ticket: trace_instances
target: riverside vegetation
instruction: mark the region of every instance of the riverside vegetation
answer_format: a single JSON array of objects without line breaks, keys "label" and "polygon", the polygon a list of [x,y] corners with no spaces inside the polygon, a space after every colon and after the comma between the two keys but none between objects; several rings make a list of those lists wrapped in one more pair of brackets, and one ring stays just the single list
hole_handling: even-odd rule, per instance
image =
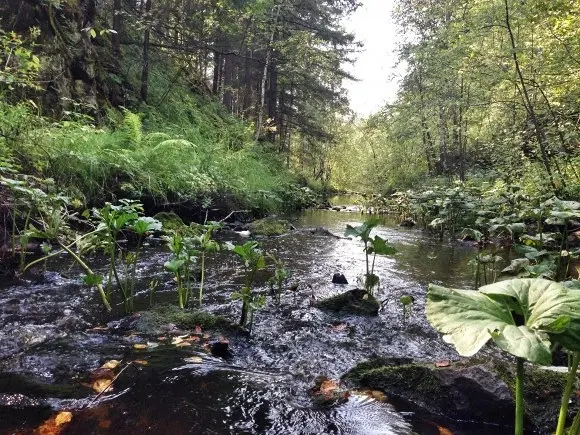
[{"label": "riverside vegetation", "polygon": [[[229,327],[229,322],[202,311],[210,258],[229,255],[243,267],[243,283],[232,287],[229,299],[241,304],[237,331],[252,332],[258,311],[266,307],[267,297],[257,278],[265,274],[278,315],[286,315],[281,299],[287,289],[297,290],[306,277],[295,277],[280,255],[253,239],[237,244],[223,243],[218,236],[231,216],[238,227],[255,218],[317,206],[332,191],[360,192],[364,208],[385,212],[446,242],[475,244],[477,251],[472,260],[474,290],[451,289],[439,282],[428,285],[425,318],[462,357],[473,357],[490,341],[514,359],[515,434],[524,432],[524,387],[532,365],[547,366],[564,354],[567,366],[559,415],[554,425],[557,435],[580,434],[580,413],[569,416],[580,356],[580,131],[578,122],[580,7],[579,2],[499,0],[469,3],[396,0],[395,14],[401,29],[399,60],[407,65],[396,100],[365,120],[349,112],[341,83],[350,76],[342,67],[358,44],[339,22],[359,7],[355,1],[210,1],[194,2],[51,0],[41,2],[8,0],[0,6],[0,275],[19,278],[61,256],[71,259],[79,281],[95,289],[106,312],[121,304],[127,314],[136,310],[135,301],[147,293],[153,307],[158,281],[141,282],[139,273],[147,244],[164,246],[164,269],[172,275],[178,308],[164,307],[174,318]],[[311,305],[349,314],[377,315],[382,307],[378,296],[394,297],[375,264],[378,256],[396,256],[398,250],[377,234],[381,220],[374,215],[359,224],[348,224],[344,235],[362,241],[365,263],[357,289],[317,302],[312,288]],[[267,236],[279,236],[291,228],[288,222],[269,218],[253,224]],[[403,332],[410,327],[414,297],[397,294],[403,313]],[[330,326],[340,332],[347,323]]]}]

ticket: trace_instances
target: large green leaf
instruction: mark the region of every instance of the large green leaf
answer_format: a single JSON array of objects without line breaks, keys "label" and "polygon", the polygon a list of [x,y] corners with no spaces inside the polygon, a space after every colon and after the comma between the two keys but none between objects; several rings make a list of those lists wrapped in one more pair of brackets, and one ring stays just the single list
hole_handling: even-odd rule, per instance
[{"label": "large green leaf", "polygon": [[455,346],[459,354],[466,356],[475,355],[490,338],[504,351],[532,362],[547,365],[551,363],[550,343],[556,341],[569,349],[576,350],[580,345],[580,292],[569,289],[558,283],[541,279],[515,279],[484,286],[478,291],[461,290],[451,289],[431,284],[428,291],[426,311],[429,322],[440,332],[444,334],[444,340]]}]

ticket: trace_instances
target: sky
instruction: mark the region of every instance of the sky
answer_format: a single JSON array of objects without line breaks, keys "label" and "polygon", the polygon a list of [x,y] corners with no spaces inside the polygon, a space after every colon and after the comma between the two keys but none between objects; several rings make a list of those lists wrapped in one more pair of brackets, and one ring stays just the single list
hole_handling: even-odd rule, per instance
[{"label": "sky", "polygon": [[362,0],[363,5],[351,16],[344,23],[347,30],[355,34],[357,40],[365,44],[361,52],[356,55],[356,61],[354,65],[345,67],[348,71],[360,80],[359,82],[347,81],[344,84],[349,94],[351,109],[361,116],[367,116],[378,111],[385,103],[394,101],[398,87],[398,82],[394,76],[400,75],[402,69],[395,66],[396,62],[395,54],[397,38],[397,29],[393,22],[391,15],[395,0]]}]

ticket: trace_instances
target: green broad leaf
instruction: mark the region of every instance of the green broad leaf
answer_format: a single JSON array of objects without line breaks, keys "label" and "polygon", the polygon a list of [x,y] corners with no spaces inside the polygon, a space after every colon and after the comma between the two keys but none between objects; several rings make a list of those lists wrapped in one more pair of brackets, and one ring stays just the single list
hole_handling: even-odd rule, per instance
[{"label": "green broad leaf", "polygon": [[516,275],[522,271],[525,267],[530,265],[530,260],[527,258],[518,258],[511,261],[510,265],[505,268],[500,272],[503,274],[507,274]]},{"label": "green broad leaf", "polygon": [[103,277],[100,275],[92,274],[88,274],[82,277],[83,281],[86,285],[93,286],[95,286],[103,283]]},{"label": "green broad leaf", "polygon": [[184,265],[185,261],[180,259],[173,259],[173,260],[165,262],[164,265],[165,269],[173,273],[177,273],[183,265]]},{"label": "green broad leaf", "polygon": [[380,255],[393,255],[397,253],[397,250],[392,246],[388,245],[386,240],[376,235],[372,240],[371,245],[369,248],[369,253],[374,253]]},{"label": "green broad leaf", "polygon": [[143,235],[149,232],[158,231],[162,231],[162,223],[159,221],[151,217],[140,217],[132,224],[132,230],[139,235]]},{"label": "green broad leaf", "polygon": [[[531,362],[546,365],[551,364],[551,343],[558,342],[572,350],[580,347],[580,291],[571,290],[558,283],[542,279],[514,279],[495,283],[482,287],[479,291],[457,290],[430,284],[427,299],[426,311],[429,322],[440,332],[444,334],[444,341],[454,345],[459,354],[472,357],[491,338],[498,347],[515,356],[523,358]],[[521,314],[524,324],[516,323],[513,314]]]},{"label": "green broad leaf", "polygon": [[355,227],[348,225],[347,226],[344,234],[346,238],[351,236],[355,237],[360,237],[364,241],[370,240],[370,234],[371,230],[380,224],[380,218],[375,216],[368,218],[363,224]]}]

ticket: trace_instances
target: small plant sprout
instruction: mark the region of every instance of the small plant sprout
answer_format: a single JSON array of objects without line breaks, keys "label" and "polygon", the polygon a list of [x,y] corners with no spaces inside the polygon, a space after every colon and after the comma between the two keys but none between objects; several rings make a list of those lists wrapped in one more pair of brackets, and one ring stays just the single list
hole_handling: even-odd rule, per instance
[{"label": "small plant sprout", "polygon": [[[365,290],[369,296],[373,296],[374,291],[379,285],[379,278],[374,272],[376,255],[394,255],[397,251],[395,248],[387,244],[387,241],[376,235],[372,239],[370,233],[380,222],[379,217],[371,217],[362,224],[356,227],[348,225],[344,233],[346,237],[352,236],[360,238],[364,245],[366,271],[363,284]],[[372,263],[369,257],[372,255]]]},{"label": "small plant sprout", "polygon": [[205,264],[206,254],[210,252],[215,252],[220,250],[220,246],[212,237],[215,230],[222,228],[223,224],[216,222],[210,222],[210,223],[198,226],[196,233],[192,238],[196,248],[199,253],[200,259],[201,274],[199,290],[199,306],[201,307],[202,303],[203,289],[205,278]]},{"label": "small plant sprout", "polygon": [[563,435],[567,414],[569,398],[573,388],[580,355],[580,291],[567,288],[561,284],[543,279],[515,279],[495,283],[482,287],[477,291],[449,289],[430,283],[427,295],[426,312],[428,321],[443,335],[444,341],[453,345],[461,356],[473,356],[491,339],[501,349],[516,357],[516,402],[515,435],[523,435],[524,401],[523,393],[524,371],[524,360],[534,364],[550,365],[552,361],[552,348],[558,343],[573,354],[564,391],[556,435]]},{"label": "small plant sprout", "polygon": [[283,286],[287,279],[289,275],[288,271],[284,267],[282,261],[271,254],[267,255],[271,259],[275,266],[274,275],[269,279],[269,283],[276,305],[280,306],[281,299],[281,295],[283,290]]},{"label": "small plant sprout", "polygon": [[258,242],[254,241],[248,241],[241,245],[227,244],[228,248],[237,255],[243,264],[244,270],[244,284],[241,290],[232,294],[232,299],[238,299],[242,301],[242,311],[240,321],[240,326],[247,327],[251,332],[255,311],[262,308],[266,302],[265,296],[255,294],[252,290],[255,277],[258,271],[265,269],[266,263],[264,255]]},{"label": "small plant sprout", "polygon": [[403,323],[406,324],[412,313],[413,309],[414,300],[413,296],[409,295],[404,295],[400,297],[399,302],[401,303],[403,311]]},{"label": "small plant sprout", "polygon": [[164,267],[173,274],[177,283],[178,303],[181,309],[185,308],[188,303],[191,284],[191,267],[196,261],[196,257],[199,252],[195,247],[193,241],[190,237],[185,237],[179,232],[173,231],[170,236],[164,237],[171,252],[171,256],[170,260],[164,263]]}]

